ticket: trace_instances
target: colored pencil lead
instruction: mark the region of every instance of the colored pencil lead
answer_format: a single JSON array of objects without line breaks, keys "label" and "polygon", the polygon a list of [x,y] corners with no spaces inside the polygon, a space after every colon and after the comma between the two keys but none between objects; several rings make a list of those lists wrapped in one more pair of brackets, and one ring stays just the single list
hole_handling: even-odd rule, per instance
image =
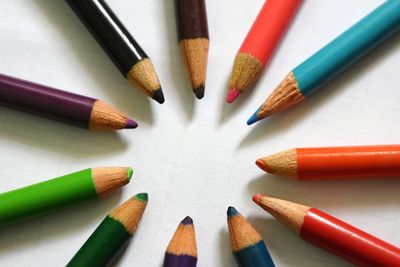
[{"label": "colored pencil lead", "polygon": [[159,89],[155,89],[152,94],[152,98],[158,102],[158,103],[162,104],[166,101],[165,100],[162,89],[160,87]]},{"label": "colored pencil lead", "polygon": [[204,97],[205,91],[205,87],[202,85],[194,89],[194,92],[196,96],[198,99],[202,99]]},{"label": "colored pencil lead", "polygon": [[125,127],[127,129],[132,129],[137,128],[138,125],[137,122],[131,119],[128,119],[127,123]]},{"label": "colored pencil lead", "polygon": [[235,88],[233,88],[228,91],[227,99],[226,100],[228,104],[233,103],[234,100],[239,96],[240,92],[240,91]]}]

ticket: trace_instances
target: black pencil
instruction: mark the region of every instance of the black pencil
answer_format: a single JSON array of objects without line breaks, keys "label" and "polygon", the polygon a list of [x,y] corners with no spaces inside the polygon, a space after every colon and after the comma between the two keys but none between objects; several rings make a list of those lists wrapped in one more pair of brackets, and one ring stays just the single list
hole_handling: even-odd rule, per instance
[{"label": "black pencil", "polygon": [[106,4],[104,0],[66,0],[71,7],[88,29],[93,35],[121,72],[130,82],[140,88],[146,94],[161,104],[164,102],[164,96],[159,81],[152,64],[149,58],[143,50],[113,12],[110,7]]}]

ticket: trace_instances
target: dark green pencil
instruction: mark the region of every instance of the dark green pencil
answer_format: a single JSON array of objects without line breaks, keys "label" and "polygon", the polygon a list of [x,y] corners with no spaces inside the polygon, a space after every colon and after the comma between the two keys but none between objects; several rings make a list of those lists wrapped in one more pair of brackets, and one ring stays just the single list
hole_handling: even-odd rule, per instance
[{"label": "dark green pencil", "polygon": [[66,266],[73,267],[99,267],[108,265],[129,240],[135,231],[147,205],[148,197],[147,193],[140,193],[133,197],[116,208],[106,217]]}]

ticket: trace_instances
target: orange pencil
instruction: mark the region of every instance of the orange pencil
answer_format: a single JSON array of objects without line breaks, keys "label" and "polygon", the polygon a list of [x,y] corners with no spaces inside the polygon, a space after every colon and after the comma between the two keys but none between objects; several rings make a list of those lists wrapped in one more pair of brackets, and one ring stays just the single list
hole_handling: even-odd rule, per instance
[{"label": "orange pencil", "polygon": [[229,85],[229,89],[227,97],[227,102],[232,103],[238,96],[241,92],[249,88],[258,78],[270,59],[296,12],[303,0],[267,0],[264,4],[261,10],[252,26],[236,56],[233,67]]},{"label": "orange pencil", "polygon": [[299,180],[322,179],[372,178],[375,177],[400,177],[400,145],[380,145],[378,146],[361,146],[339,147],[301,148],[292,149],[258,159],[256,165],[268,173],[294,178]]}]

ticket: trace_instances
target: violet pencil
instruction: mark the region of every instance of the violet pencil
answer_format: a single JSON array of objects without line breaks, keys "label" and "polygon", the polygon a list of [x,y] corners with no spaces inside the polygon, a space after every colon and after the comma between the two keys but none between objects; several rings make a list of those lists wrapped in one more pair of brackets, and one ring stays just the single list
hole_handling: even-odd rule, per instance
[{"label": "violet pencil", "polygon": [[0,74],[0,104],[6,106],[41,116],[92,130],[117,130],[127,128],[137,128],[137,123],[113,107],[100,100],[68,92],[16,78]]}]

